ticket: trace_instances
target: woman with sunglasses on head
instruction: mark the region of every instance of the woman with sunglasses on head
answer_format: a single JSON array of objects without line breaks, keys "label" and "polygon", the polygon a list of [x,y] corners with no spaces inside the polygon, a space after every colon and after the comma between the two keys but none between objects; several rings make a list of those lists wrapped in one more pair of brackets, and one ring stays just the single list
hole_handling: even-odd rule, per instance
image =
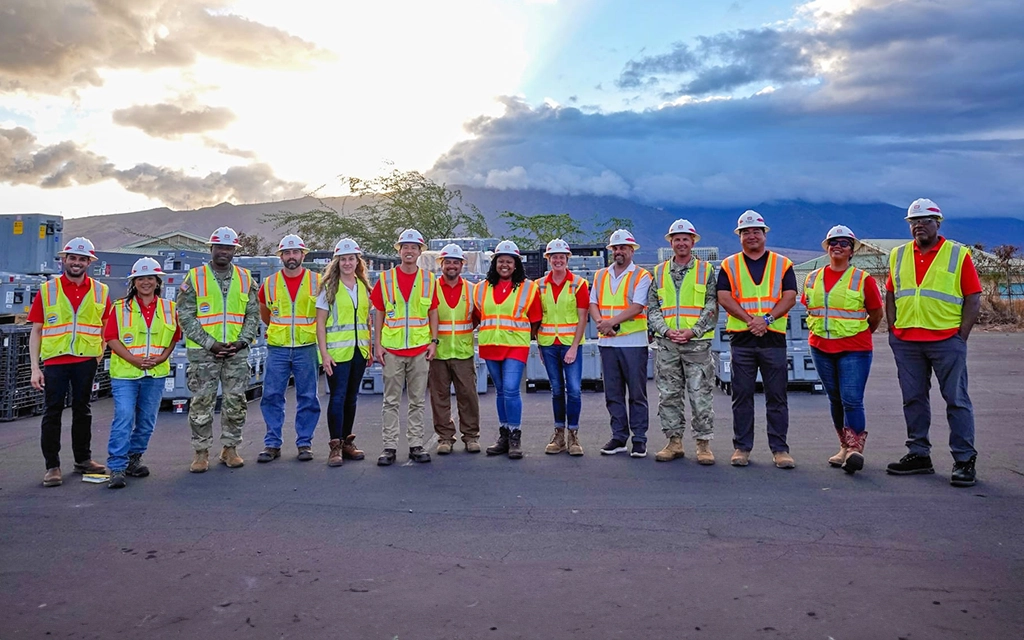
[{"label": "woman with sunglasses on head", "polygon": [[863,270],[851,266],[850,260],[861,244],[848,227],[838,225],[830,229],[821,246],[828,252],[830,264],[812,272],[806,277],[802,301],[807,308],[807,323],[810,333],[809,344],[814,363],[830,401],[832,421],[841,445],[841,450],[827,461],[834,467],[840,467],[851,474],[863,468],[863,451],[867,435],[864,402],[864,392],[872,360],[872,333],[878,328],[883,312],[883,303],[877,281]]}]

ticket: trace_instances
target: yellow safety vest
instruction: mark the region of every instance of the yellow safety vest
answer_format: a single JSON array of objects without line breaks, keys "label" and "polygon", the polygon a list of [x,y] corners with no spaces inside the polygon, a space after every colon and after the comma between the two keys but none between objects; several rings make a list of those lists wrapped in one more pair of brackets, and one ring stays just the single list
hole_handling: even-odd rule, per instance
[{"label": "yellow safety vest", "polygon": [[409,349],[427,345],[431,339],[428,314],[435,294],[436,280],[435,275],[419,268],[408,300],[404,299],[399,288],[396,267],[384,272],[381,276],[380,284],[384,307],[384,321],[381,337],[381,346],[389,350]]},{"label": "yellow safety vest", "polygon": [[85,276],[91,288],[83,298],[77,310],[73,309],[70,301],[63,291],[60,277],[43,283],[40,288],[44,320],[41,334],[40,357],[44,362],[52,358],[65,355],[72,355],[82,357],[99,357],[103,352],[103,314],[106,308],[108,297],[108,286]]},{"label": "yellow safety vest", "polygon": [[[125,303],[120,301],[113,307],[119,332],[119,340],[132,355],[137,357],[158,356],[171,344],[177,327],[174,301],[157,298],[157,305],[151,324],[147,325],[137,300]],[[145,376],[156,377],[167,377],[170,373],[170,362],[166,361],[151,369],[144,371],[112,352],[110,367],[110,377],[120,379],[137,379]]]},{"label": "yellow safety vest", "polygon": [[269,346],[286,347],[298,347],[316,344],[316,295],[321,279],[321,275],[304,268],[300,286],[293,303],[288,289],[283,271],[279,271],[266,281],[264,288],[266,305],[270,311],[271,317],[266,333],[266,341]]},{"label": "yellow safety vest", "polygon": [[[232,265],[234,271],[227,295],[223,295],[211,267],[204,265],[190,270],[188,277],[195,289],[197,301],[197,318],[207,334],[219,342],[235,342],[239,337],[244,320],[251,284],[251,274],[249,270]],[[187,339],[186,346],[191,349],[202,349],[201,345]]]},{"label": "yellow safety vest", "polygon": [[[734,254],[723,261],[721,267],[726,273],[732,289],[731,296],[750,316],[757,317],[769,314],[782,297],[782,283],[784,274],[792,265],[792,260],[771,251],[767,251],[768,258],[761,284],[755,285],[741,253]],[[748,331],[747,323],[729,314],[726,324],[726,332]],[[769,330],[778,333],[786,333],[788,322],[787,316],[775,319]]]},{"label": "yellow safety vest", "polygon": [[530,280],[524,280],[500,305],[495,303],[492,286],[486,280],[477,284],[475,294],[475,303],[480,312],[481,320],[478,330],[478,341],[480,345],[495,345],[513,347],[528,347],[530,343],[531,325],[528,315],[529,309],[539,291],[537,284]]},{"label": "yellow safety vest", "polygon": [[450,307],[444,295],[439,292],[438,321],[439,329],[438,334],[439,342],[436,354],[436,358],[440,360],[459,359],[466,359],[474,357],[472,315],[474,307],[473,296],[475,286],[460,278],[460,292],[459,301],[455,308]]},{"label": "yellow safety vest", "polygon": [[913,241],[899,247],[890,253],[890,273],[893,283],[896,308],[896,329],[919,328],[938,331],[959,328],[962,317],[963,295],[961,285],[963,266],[970,249],[946,239],[939,248],[935,257],[921,283],[917,285]]},{"label": "yellow safety vest", "polygon": [[835,339],[851,337],[859,334],[868,328],[864,289],[867,275],[863,270],[853,267],[847,269],[829,292],[825,292],[824,271],[830,267],[823,267],[808,274],[805,281],[804,290],[807,297],[807,325],[811,333],[820,338]]},{"label": "yellow safety vest", "polygon": [[[707,290],[712,271],[711,266],[706,262],[693,257],[693,263],[682,280],[680,287],[677,291],[671,275],[670,261],[657,265],[654,274],[654,282],[658,284],[658,294],[663,316],[670,329],[680,330],[691,329],[695,326],[705,305]],[[699,339],[708,340],[713,338],[714,332],[709,330]]]},{"label": "yellow safety vest", "polygon": [[[608,268],[600,269],[595,276],[594,286],[598,293],[598,304],[602,319],[612,319],[631,305],[635,290],[644,279],[652,279],[651,274],[643,268],[638,267],[633,271],[626,273],[616,292],[611,292],[611,276]],[[632,319],[621,323],[616,335],[622,336],[634,333],[647,331],[646,305],[643,311]]]},{"label": "yellow safety vest", "polygon": [[[553,287],[549,286],[547,277],[539,281],[539,288],[543,312],[543,318],[538,334],[537,341],[540,346],[552,346],[556,340],[563,345],[572,345],[579,321],[576,297],[580,289],[587,282],[582,278],[568,272],[559,300],[554,299]],[[582,338],[579,344],[584,344]]]},{"label": "yellow safety vest", "polygon": [[357,300],[355,304],[343,284],[339,282],[339,289],[330,307],[326,329],[326,349],[331,358],[337,363],[347,362],[354,357],[355,349],[357,345],[364,359],[369,358],[370,348],[370,336],[369,319],[370,307],[369,296],[365,285],[357,279]]}]

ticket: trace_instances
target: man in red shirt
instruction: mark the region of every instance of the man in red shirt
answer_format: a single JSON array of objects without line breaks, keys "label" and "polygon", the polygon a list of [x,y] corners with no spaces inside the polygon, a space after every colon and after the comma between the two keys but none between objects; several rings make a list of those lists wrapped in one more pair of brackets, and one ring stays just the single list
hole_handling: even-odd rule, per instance
[{"label": "man in red shirt", "polygon": [[72,447],[75,461],[74,471],[84,473],[104,473],[106,468],[91,459],[91,394],[98,363],[103,359],[104,344],[102,332],[111,310],[107,286],[88,278],[88,266],[96,259],[93,243],[85,238],[72,238],[60,253],[64,274],[43,284],[31,307],[28,320],[33,325],[30,339],[31,383],[34,388],[44,391],[44,412],[41,424],[41,446],[46,465],[43,486],[52,487],[62,485],[59,453],[61,446],[61,418],[69,388],[72,396]]},{"label": "man in red shirt", "polygon": [[968,249],[950,242],[938,234],[942,218],[940,208],[932,200],[920,199],[911,204],[907,216],[913,241],[894,250],[890,256],[890,272],[886,284],[885,309],[890,332],[889,341],[895,357],[902,394],[908,437],[906,444],[909,452],[899,461],[888,465],[887,472],[894,475],[931,474],[935,472],[930,456],[929,430],[931,419],[929,392],[932,370],[936,375],[941,393],[946,403],[950,433],[949,442],[954,462],[951,483],[955,486],[973,486],[976,479],[974,437],[975,428],[972,404],[968,395],[967,340],[979,314],[981,286]]}]

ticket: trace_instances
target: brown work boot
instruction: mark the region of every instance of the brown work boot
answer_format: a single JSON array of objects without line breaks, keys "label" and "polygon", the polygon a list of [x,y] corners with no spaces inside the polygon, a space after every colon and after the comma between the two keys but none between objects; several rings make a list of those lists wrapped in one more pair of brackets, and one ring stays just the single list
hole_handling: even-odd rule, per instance
[{"label": "brown work boot", "polygon": [[207,471],[209,467],[208,454],[208,450],[194,451],[194,458],[188,470],[192,473],[202,473]]},{"label": "brown work boot", "polygon": [[833,467],[837,468],[842,467],[849,452],[845,438],[844,431],[837,431],[841,447],[838,453],[837,453],[828,459],[828,464]]},{"label": "brown work boot", "polygon": [[437,450],[437,455],[447,455],[451,453],[454,445],[454,441],[444,440],[438,441]]},{"label": "brown work boot", "polygon": [[106,467],[90,459],[83,462],[74,462],[74,471],[79,473],[88,474],[105,474],[107,470]]},{"label": "brown work boot", "polygon": [[565,428],[556,428],[552,437],[545,449],[545,454],[557,454],[566,451]]},{"label": "brown work boot", "polygon": [[670,461],[679,458],[685,457],[685,452],[683,442],[681,436],[671,436],[665,447],[657,453],[655,457],[656,461]]},{"label": "brown work boot", "polygon": [[744,467],[749,465],[749,460],[750,452],[738,449],[736,449],[731,457],[730,464],[734,466]]},{"label": "brown work boot", "polygon": [[710,447],[710,440],[706,439],[700,439],[696,441],[697,455],[697,462],[701,465],[715,465],[715,459]]},{"label": "brown work boot", "polygon": [[62,475],[60,467],[46,469],[42,483],[43,487],[51,487],[60,486],[62,483]]},{"label": "brown work boot", "polygon": [[863,452],[866,441],[867,434],[866,430],[858,434],[848,427],[846,427],[843,432],[848,450],[848,453],[841,468],[848,473],[852,474],[862,469],[864,465],[864,459]]},{"label": "brown work boot", "polygon": [[350,434],[344,438],[342,445],[342,454],[345,459],[354,460],[364,460],[364,452],[354,446],[355,434]]},{"label": "brown work boot", "polygon": [[343,466],[342,441],[339,439],[331,439],[329,442],[330,451],[327,463],[328,466],[333,467]]},{"label": "brown work boot", "polygon": [[238,468],[244,466],[244,460],[238,455],[234,446],[224,446],[219,456],[219,460],[224,464],[230,468]]},{"label": "brown work boot", "polygon": [[578,429],[568,429],[566,434],[567,438],[568,452],[570,456],[584,456],[584,451],[578,440]]},{"label": "brown work boot", "polygon": [[481,447],[479,443],[478,438],[473,438],[465,440],[465,449],[467,453],[478,453],[481,451]]},{"label": "brown work boot", "polygon": [[795,468],[795,462],[791,455],[787,452],[780,452],[773,453],[773,458],[776,468],[789,469]]}]

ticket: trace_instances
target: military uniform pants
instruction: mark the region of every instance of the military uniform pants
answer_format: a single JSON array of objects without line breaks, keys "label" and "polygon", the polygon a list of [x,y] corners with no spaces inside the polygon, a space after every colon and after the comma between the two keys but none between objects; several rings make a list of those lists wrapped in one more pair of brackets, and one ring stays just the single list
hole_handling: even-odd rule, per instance
[{"label": "military uniform pants", "polygon": [[435,360],[429,363],[429,385],[434,429],[440,441],[455,441],[456,430],[451,411],[451,385],[454,384],[459,418],[459,424],[463,442],[478,439],[480,434],[480,418],[476,369],[474,358]]},{"label": "military uniform pants", "polygon": [[386,351],[383,371],[384,391],[382,414],[382,438],[384,448],[397,449],[399,434],[399,421],[400,405],[403,389],[407,390],[408,400],[407,440],[410,448],[423,445],[425,400],[429,370],[425,352],[413,357],[398,356]]},{"label": "military uniform pants", "polygon": [[245,394],[250,377],[250,370],[247,358],[249,350],[243,349],[233,356],[225,359],[218,359],[204,350],[198,354],[189,353],[189,362],[187,372],[187,384],[192,396],[189,408],[189,422],[191,430],[191,441],[194,451],[207,451],[212,443],[213,417],[219,386],[222,394],[221,419],[221,442],[223,446],[234,447],[241,443],[243,426],[245,422],[247,405]]},{"label": "military uniform pants", "polygon": [[684,407],[688,396],[690,406],[693,436],[698,440],[708,440],[713,438],[714,422],[714,366],[711,358],[710,341],[702,341],[682,346],[665,339],[659,339],[656,360],[656,383],[659,394],[658,414],[663,432],[666,437],[682,437],[685,431],[686,420]]}]

